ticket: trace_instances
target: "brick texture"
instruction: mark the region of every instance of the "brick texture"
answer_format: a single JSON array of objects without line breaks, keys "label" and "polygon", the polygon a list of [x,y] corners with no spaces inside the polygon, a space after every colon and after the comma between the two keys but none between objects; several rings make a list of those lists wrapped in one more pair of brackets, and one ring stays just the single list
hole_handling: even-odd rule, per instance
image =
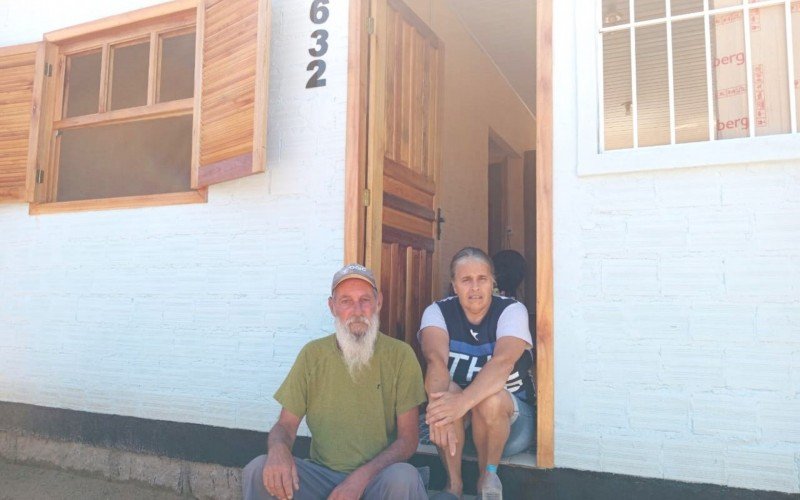
[{"label": "brick texture", "polygon": [[[332,4],[325,26],[329,33],[325,87],[305,90],[313,25],[308,18],[308,3],[288,0],[273,0],[267,172],[210,187],[207,204],[65,214],[31,217],[23,204],[0,206],[0,374],[0,400],[263,431],[274,422],[280,409],[271,397],[303,344],[332,330],[326,302],[331,274],[342,264],[348,2]],[[145,0],[49,5],[46,9],[64,17],[27,18],[27,29],[39,41],[42,33],[74,23],[158,3]],[[14,30],[0,30],[0,45],[16,43]],[[14,13],[0,11],[0,27],[19,24],[3,17]],[[133,462],[124,467],[133,475],[139,467]]]},{"label": "brick texture", "polygon": [[[800,493],[800,406],[800,157],[791,161],[646,170],[628,173],[580,176],[584,133],[581,118],[593,112],[592,94],[583,94],[583,71],[594,64],[594,51],[574,34],[575,19],[590,15],[578,0],[554,3],[554,164],[553,168],[554,230],[554,302],[556,466],[795,493]],[[671,156],[668,145],[658,155]]]}]

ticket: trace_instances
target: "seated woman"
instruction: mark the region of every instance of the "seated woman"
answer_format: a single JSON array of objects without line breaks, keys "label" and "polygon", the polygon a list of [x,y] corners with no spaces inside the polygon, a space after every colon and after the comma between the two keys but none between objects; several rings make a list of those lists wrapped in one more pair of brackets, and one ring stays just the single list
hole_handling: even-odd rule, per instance
[{"label": "seated woman", "polygon": [[461,462],[466,426],[470,425],[481,472],[477,490],[484,493],[483,498],[500,498],[497,494],[489,495],[487,489],[494,489],[499,483],[495,473],[500,458],[522,452],[531,445],[534,434],[533,408],[534,390],[530,373],[532,340],[528,325],[528,315],[525,306],[513,299],[493,295],[494,278],[492,260],[480,249],[468,247],[458,252],[451,261],[450,270],[452,285],[456,295],[436,302],[427,307],[422,318],[419,334],[423,354],[427,364],[425,386],[429,399],[426,417],[432,442],[437,445],[448,474],[447,492],[459,498],[462,493]]}]

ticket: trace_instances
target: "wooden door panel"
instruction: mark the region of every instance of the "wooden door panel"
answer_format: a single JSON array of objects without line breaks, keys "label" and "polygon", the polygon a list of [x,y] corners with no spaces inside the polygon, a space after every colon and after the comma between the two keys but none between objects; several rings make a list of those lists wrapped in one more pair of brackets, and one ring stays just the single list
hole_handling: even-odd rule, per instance
[{"label": "wooden door panel", "polygon": [[418,189],[432,195],[436,194],[435,182],[433,176],[419,173],[412,170],[408,167],[387,157],[384,160],[384,178],[388,177],[402,182]]},{"label": "wooden door panel", "polygon": [[[395,158],[397,154],[397,131],[395,127],[396,119],[395,114],[399,112],[399,104],[394,102],[397,95],[397,88],[403,85],[396,80],[402,76],[393,71],[386,71],[384,99],[384,114],[385,118],[384,139],[385,156]],[[395,66],[398,59],[397,54],[401,51],[402,31],[398,29],[399,17],[395,11],[389,9],[387,13],[386,32],[386,38],[388,45],[385,57],[387,69]]]},{"label": "wooden door panel", "polygon": [[384,204],[383,224],[407,232],[425,237],[432,232],[432,222],[429,221],[410,213],[392,208],[386,203],[391,201],[384,197]]},{"label": "wooden door panel", "polygon": [[406,305],[405,301],[406,277],[406,260],[407,246],[394,242],[382,244],[381,285],[381,291],[384,297],[384,302],[381,311],[381,323],[383,332],[397,338],[401,338],[396,333],[405,331],[405,313]]},{"label": "wooden door panel", "polygon": [[388,176],[384,178],[384,197],[389,196],[394,196],[405,200],[433,213],[434,205],[433,195],[401,181],[398,181]]},{"label": "wooden door panel", "polygon": [[419,271],[419,264],[421,256],[425,252],[410,247],[406,255],[407,281],[407,285],[405,290],[407,307],[405,312],[406,316],[406,324],[410,326],[405,331],[405,335],[404,340],[412,346],[416,345],[416,330],[419,326],[414,324],[419,321],[421,315],[420,304],[421,298],[419,292],[421,275]]},{"label": "wooden door panel", "polygon": [[419,355],[416,333],[423,310],[431,301],[433,255],[435,247],[436,176],[438,156],[438,89],[441,44],[430,29],[406,6],[397,0],[387,0],[385,38],[387,42],[385,62],[383,130],[378,132],[383,136],[381,239],[381,287],[384,298],[381,320],[383,332],[412,345]]},{"label": "wooden door panel", "polygon": [[[431,290],[432,252],[425,248],[414,248],[414,246],[395,242],[383,244],[382,261],[381,291],[384,296],[384,305],[381,311],[381,325],[384,332],[404,341],[411,345],[421,360],[421,351],[416,335],[422,313],[431,300]],[[392,300],[385,300],[388,296]]]}]

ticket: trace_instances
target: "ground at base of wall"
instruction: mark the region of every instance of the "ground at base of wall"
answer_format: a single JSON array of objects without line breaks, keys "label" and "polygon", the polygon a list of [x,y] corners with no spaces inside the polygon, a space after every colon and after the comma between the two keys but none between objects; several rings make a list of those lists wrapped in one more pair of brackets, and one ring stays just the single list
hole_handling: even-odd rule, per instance
[{"label": "ground at base of wall", "polygon": [[[83,500],[135,500],[142,499],[165,500],[195,498],[202,499],[229,500],[241,498],[241,469],[104,448],[78,443],[60,441],[0,431],[0,500],[71,500],[79,498]],[[474,500],[473,496],[465,495],[463,500]]]},{"label": "ground at base of wall", "polygon": [[[190,498],[228,500],[241,498],[241,469],[212,464],[201,463],[127,451],[109,449],[80,443],[58,441],[39,437],[0,431],[0,461],[17,466],[29,466],[64,474],[68,477],[84,478],[89,486],[94,481],[107,485],[128,485],[163,492],[174,496],[165,498]],[[0,499],[13,498],[31,498],[27,496],[8,497],[2,482],[6,480],[5,475],[0,475]],[[82,495],[63,498],[89,498]],[[95,498],[116,498],[112,495]],[[41,498],[54,498],[50,495]],[[140,496],[130,498],[149,498]]]},{"label": "ground at base of wall", "polygon": [[[73,500],[77,498],[84,500],[139,500],[145,498],[149,500],[181,500],[191,498],[166,489],[153,487],[137,481],[120,482],[69,471],[36,465],[13,463],[0,459],[0,500]],[[465,495],[463,500],[473,500],[475,496]],[[438,492],[432,491],[428,494],[433,495]]]},{"label": "ground at base of wall", "polygon": [[159,488],[150,487],[138,482],[118,482],[96,477],[90,477],[71,472],[39,466],[13,463],[0,460],[0,500],[71,500],[79,498],[86,500],[104,500],[112,498],[118,500],[137,500],[145,498],[152,500],[178,500],[185,498],[177,493]]}]

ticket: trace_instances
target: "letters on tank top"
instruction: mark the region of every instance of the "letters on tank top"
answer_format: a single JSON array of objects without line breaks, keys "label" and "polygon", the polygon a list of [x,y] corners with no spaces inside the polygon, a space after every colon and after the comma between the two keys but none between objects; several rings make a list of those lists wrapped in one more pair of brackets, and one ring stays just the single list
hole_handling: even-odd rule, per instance
[{"label": "letters on tank top", "polygon": [[[450,340],[448,366],[452,380],[463,388],[467,387],[491,358],[496,342],[497,327],[501,316],[508,306],[517,302],[513,299],[493,296],[489,310],[479,325],[474,325],[469,322],[457,298],[453,296],[436,302],[445,321]],[[531,351],[528,349],[520,356],[506,382],[506,389],[523,401],[533,404],[535,393],[530,371],[533,362]]]}]

